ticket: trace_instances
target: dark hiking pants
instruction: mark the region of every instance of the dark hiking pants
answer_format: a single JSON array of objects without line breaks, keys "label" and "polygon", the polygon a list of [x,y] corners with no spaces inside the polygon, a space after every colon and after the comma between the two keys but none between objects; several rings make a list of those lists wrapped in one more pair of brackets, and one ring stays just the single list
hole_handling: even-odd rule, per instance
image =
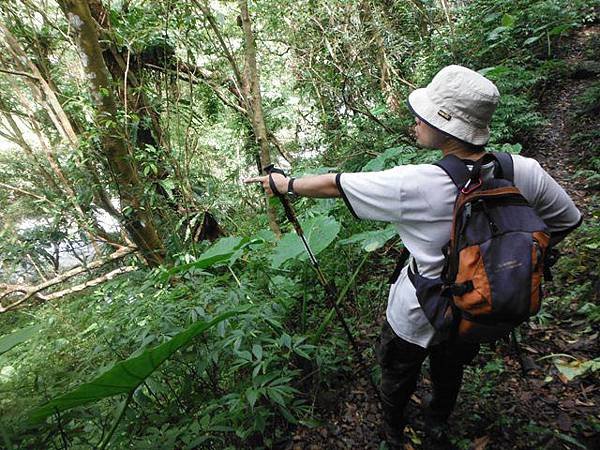
[{"label": "dark hiking pants", "polygon": [[377,358],[381,367],[382,375],[380,389],[385,423],[386,427],[395,429],[401,432],[405,424],[404,410],[411,396],[415,390],[422,363],[426,357],[430,356],[430,373],[433,386],[433,399],[427,410],[430,415],[441,421],[445,421],[453,410],[462,381],[464,365],[470,363],[479,352],[479,345],[475,344],[453,341],[446,341],[426,349],[406,341],[397,336],[386,320],[383,326],[377,349]]}]

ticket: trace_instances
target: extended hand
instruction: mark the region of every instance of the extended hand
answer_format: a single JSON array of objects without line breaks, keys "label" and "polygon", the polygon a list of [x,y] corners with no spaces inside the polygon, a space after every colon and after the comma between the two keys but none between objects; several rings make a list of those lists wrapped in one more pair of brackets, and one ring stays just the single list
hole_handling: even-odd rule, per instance
[{"label": "extended hand", "polygon": [[[269,175],[264,176],[254,177],[245,179],[244,183],[248,184],[254,182],[261,183],[263,188],[268,195],[271,196],[275,195],[270,186],[269,179]],[[274,183],[277,190],[280,194],[284,194],[287,192],[287,188],[289,179],[283,175],[276,173],[271,174]]]}]

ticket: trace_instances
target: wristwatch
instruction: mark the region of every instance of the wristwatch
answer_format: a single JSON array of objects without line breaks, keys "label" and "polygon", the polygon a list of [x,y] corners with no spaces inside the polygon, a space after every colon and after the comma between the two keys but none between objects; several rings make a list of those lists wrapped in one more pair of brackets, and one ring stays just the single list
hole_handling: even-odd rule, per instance
[{"label": "wristwatch", "polygon": [[295,191],[294,192],[293,184],[295,180],[295,178],[291,176],[288,182],[287,195],[293,198],[297,197],[297,195]]}]

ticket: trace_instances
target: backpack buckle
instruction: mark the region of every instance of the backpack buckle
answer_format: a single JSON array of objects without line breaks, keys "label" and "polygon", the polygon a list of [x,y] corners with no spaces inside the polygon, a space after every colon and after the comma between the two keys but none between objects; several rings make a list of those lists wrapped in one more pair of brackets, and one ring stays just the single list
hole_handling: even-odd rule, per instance
[{"label": "backpack buckle", "polygon": [[483,182],[481,176],[476,183],[474,184],[476,185],[471,186],[472,179],[469,179],[466,184],[465,184],[461,190],[461,193],[467,195],[469,194],[481,186]]},{"label": "backpack buckle", "polygon": [[449,292],[453,296],[460,297],[474,290],[474,285],[471,279],[462,283],[447,283],[442,287],[442,291]]}]

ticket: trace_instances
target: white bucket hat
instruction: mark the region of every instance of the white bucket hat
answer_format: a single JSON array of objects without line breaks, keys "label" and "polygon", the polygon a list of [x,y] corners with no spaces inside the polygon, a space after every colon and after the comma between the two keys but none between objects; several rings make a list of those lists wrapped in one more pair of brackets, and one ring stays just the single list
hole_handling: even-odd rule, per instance
[{"label": "white bucket hat", "polygon": [[415,115],[429,125],[456,139],[478,146],[484,145],[488,142],[490,134],[489,125],[500,96],[498,89],[491,81],[473,70],[457,65],[450,65],[439,71],[426,88],[417,89],[408,96],[408,106]]}]

